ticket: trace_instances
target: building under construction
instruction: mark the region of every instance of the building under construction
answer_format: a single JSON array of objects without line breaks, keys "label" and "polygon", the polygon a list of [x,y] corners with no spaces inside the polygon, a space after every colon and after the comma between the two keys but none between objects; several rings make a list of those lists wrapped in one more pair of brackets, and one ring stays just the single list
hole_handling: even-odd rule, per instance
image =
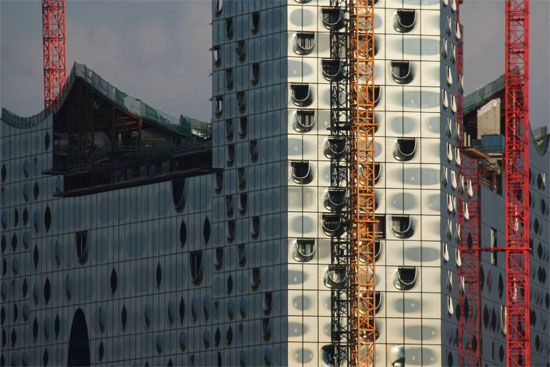
[{"label": "building under construction", "polygon": [[[195,366],[462,366],[519,365],[550,366],[550,310],[550,244],[549,133],[542,128],[533,133],[520,124],[529,106],[519,65],[508,61],[505,75],[463,98],[462,81],[462,32],[458,0],[290,0],[286,1],[212,0],[212,124],[166,114],[116,88],[84,65],[76,64],[67,77],[51,64],[53,51],[64,55],[64,44],[45,53],[46,109],[34,117],[20,117],[4,108],[1,119],[1,346],[0,365],[89,365],[93,364]],[[44,11],[61,12],[61,0],[48,0]],[[65,39],[44,32],[45,43]],[[529,177],[519,189],[515,185],[526,171]],[[47,28],[64,32],[64,25]],[[517,56],[525,50],[510,47]]]}]

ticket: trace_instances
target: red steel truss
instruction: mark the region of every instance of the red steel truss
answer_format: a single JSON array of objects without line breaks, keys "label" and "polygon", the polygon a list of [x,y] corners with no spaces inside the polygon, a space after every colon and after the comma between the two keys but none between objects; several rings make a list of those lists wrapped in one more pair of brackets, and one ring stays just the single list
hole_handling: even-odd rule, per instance
[{"label": "red steel truss", "polygon": [[529,0],[506,0],[505,77],[505,147],[504,170],[505,174],[506,226],[505,230],[506,240],[506,322],[507,366],[530,366],[530,268],[529,237],[529,94]]},{"label": "red steel truss", "polygon": [[459,222],[461,226],[461,234],[459,249],[462,255],[462,264],[458,272],[459,287],[458,294],[458,302],[461,314],[458,323],[458,340],[459,366],[481,366],[481,342],[480,338],[481,332],[481,314],[480,261],[480,253],[478,249],[480,245],[480,221],[481,217],[480,208],[479,158],[462,155],[462,163],[460,170],[461,189],[460,193]]},{"label": "red steel truss", "polygon": [[65,0],[42,0],[43,49],[44,96],[44,100],[45,108],[49,108],[65,84],[66,80],[66,39],[65,4]]}]

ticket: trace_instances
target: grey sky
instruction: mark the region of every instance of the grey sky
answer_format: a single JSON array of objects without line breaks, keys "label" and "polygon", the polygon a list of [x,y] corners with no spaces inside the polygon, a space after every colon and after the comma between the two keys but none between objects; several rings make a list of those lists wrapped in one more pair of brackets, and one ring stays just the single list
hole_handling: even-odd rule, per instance
[{"label": "grey sky", "polygon": [[[124,1],[68,0],[67,18],[69,66],[74,60],[86,64],[121,89],[169,113],[176,114],[180,113],[206,120],[210,119],[210,53],[210,0],[130,0]],[[1,41],[0,54],[0,104],[20,114],[27,115],[38,112],[42,107],[41,11],[40,2],[33,0],[0,0]],[[503,72],[504,56],[504,0],[464,0],[461,17],[464,24],[465,48],[465,90],[469,92],[496,78]],[[531,0],[531,115],[534,127],[550,123],[550,2],[546,0]]]}]

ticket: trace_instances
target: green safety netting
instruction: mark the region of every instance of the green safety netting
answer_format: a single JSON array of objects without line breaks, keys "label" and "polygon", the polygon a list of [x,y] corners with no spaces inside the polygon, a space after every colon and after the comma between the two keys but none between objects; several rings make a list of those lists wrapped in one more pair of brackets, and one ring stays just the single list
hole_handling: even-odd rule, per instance
[{"label": "green safety netting", "polygon": [[[73,84],[77,78],[81,79],[103,97],[115,104],[123,110],[138,117],[143,118],[146,124],[160,127],[184,136],[189,136],[193,134],[193,129],[202,130],[207,130],[207,123],[194,119],[183,116],[177,118],[152,107],[144,102],[128,95],[108,82],[95,72],[83,64],[74,63],[66,85],[54,103],[53,110],[57,112],[63,104]],[[34,116],[26,117],[22,117],[4,108],[2,110],[2,121],[11,126],[17,128],[31,128],[36,126],[43,122],[51,112],[50,110],[44,110]]]},{"label": "green safety netting", "polygon": [[479,108],[488,102],[489,98],[504,90],[505,86],[505,75],[500,76],[500,77],[484,86],[485,87],[480,88],[468,95],[464,99],[464,114],[467,114]]}]

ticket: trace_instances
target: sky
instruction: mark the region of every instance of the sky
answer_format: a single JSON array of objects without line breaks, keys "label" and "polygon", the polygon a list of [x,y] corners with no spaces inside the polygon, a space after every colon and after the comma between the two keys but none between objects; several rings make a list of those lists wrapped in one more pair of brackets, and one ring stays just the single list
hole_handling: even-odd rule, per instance
[{"label": "sky", "polygon": [[[75,61],[86,64],[106,79],[124,91],[168,113],[176,115],[182,114],[204,120],[210,120],[210,41],[210,0],[67,0],[68,66]],[[41,9],[39,0],[0,0],[0,105],[22,115],[30,115],[40,111],[43,103],[42,78]],[[466,94],[497,78],[504,70],[504,0],[464,0],[461,10],[461,19],[464,25],[464,69]],[[531,119],[533,127],[550,125],[550,0],[531,0]]]}]

